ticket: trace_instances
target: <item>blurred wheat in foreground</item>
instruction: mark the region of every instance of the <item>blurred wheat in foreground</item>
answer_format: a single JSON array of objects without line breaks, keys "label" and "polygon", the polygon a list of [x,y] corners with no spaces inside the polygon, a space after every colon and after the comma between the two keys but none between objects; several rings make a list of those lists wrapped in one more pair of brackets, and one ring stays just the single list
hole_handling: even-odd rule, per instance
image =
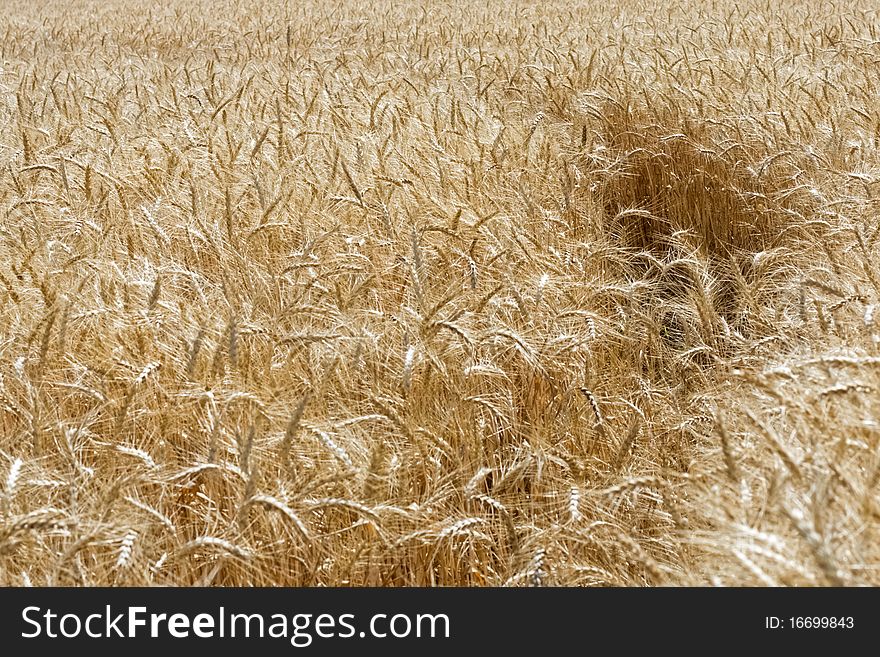
[{"label": "blurred wheat in foreground", "polygon": [[0,585],[880,585],[880,206],[880,17],[873,2],[641,0],[637,2],[272,2],[21,0],[4,5],[0,63]]}]

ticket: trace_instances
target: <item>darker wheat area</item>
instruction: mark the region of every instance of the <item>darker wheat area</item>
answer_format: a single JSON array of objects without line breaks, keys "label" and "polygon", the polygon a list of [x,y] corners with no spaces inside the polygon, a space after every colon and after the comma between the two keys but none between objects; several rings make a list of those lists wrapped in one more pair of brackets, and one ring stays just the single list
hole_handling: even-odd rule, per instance
[{"label": "darker wheat area", "polygon": [[758,2],[506,3],[467,7],[431,1],[363,7],[351,2],[243,3],[178,0],[147,6],[120,0],[9,4],[0,49],[0,512],[0,585],[419,586],[877,585],[880,460],[876,250],[878,143],[877,10],[866,1],[846,4],[847,22],[814,0],[772,8]]}]

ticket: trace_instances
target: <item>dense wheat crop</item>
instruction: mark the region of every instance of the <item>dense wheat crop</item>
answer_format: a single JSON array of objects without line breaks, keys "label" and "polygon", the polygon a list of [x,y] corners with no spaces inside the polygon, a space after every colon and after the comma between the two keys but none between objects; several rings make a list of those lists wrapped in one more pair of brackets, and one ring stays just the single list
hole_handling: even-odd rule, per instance
[{"label": "dense wheat crop", "polygon": [[791,585],[880,584],[880,485],[880,240],[880,18],[870,2],[642,0],[618,2],[245,2],[48,1],[4,3],[0,47],[0,585]]}]

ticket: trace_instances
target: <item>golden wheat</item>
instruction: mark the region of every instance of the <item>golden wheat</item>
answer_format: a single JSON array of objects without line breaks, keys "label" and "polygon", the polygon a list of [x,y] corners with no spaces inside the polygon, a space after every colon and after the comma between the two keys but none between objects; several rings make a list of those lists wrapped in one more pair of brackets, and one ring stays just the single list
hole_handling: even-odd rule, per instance
[{"label": "golden wheat", "polygon": [[587,2],[390,3],[170,0],[50,1],[6,3],[0,52],[0,585],[880,585],[880,433],[877,242],[880,125],[877,9],[869,2],[648,0],[603,6]]}]

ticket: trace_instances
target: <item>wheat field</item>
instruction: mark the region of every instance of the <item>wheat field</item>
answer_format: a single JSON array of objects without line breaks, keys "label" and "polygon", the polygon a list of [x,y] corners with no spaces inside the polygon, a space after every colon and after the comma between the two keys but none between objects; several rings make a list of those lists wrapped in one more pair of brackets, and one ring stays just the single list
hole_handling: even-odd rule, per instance
[{"label": "wheat field", "polygon": [[4,3],[0,63],[0,581],[1,585],[426,586],[880,585],[880,270],[880,65],[880,17],[872,2],[690,0],[414,2],[20,0]]}]

